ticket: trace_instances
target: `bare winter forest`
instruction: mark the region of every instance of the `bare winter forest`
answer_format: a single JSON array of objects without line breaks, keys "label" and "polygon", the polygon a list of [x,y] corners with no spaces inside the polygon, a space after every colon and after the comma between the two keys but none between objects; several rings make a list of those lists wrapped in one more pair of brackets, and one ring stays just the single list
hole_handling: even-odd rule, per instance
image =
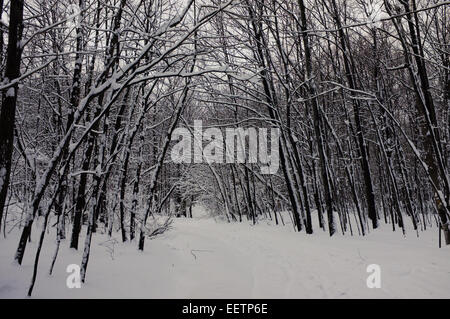
[{"label": "bare winter forest", "polygon": [[[96,264],[93,246],[96,238],[133,248],[136,255],[152,250],[152,243],[180,227],[195,227],[194,209],[198,208],[230,230],[270,223],[272,229],[285,228],[307,234],[300,240],[305,248],[315,236],[356,237],[362,242],[381,229],[413,238],[432,231],[434,255],[447,254],[450,243],[450,1],[435,0],[0,0],[0,79],[1,101],[0,126],[0,241],[13,248],[3,255],[1,262],[19,267],[28,258],[28,269],[22,273],[30,296],[39,277],[66,266],[65,251],[76,251],[82,283],[89,281],[89,266]],[[203,160],[205,154],[192,152],[192,159],[173,161],[173,146],[181,140],[177,130],[181,128],[195,136],[196,125],[201,119],[202,129],[214,132],[199,142],[204,151],[215,147],[214,156],[224,154],[217,136],[235,128],[244,133],[244,157],[233,162],[216,157],[214,161]],[[251,160],[251,134],[259,129],[259,152],[264,141],[279,169],[268,173],[263,169],[266,162]],[[4,271],[0,273],[0,294],[6,291],[1,284],[9,275]],[[263,139],[261,133],[274,129],[280,133]],[[444,291],[450,292],[447,268]]]}]

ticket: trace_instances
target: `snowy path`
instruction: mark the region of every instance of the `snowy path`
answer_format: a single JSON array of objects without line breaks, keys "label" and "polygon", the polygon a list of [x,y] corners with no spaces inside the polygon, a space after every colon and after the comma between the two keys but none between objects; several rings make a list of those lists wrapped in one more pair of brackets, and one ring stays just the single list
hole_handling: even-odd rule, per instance
[{"label": "snowy path", "polygon": [[[199,247],[208,247],[215,252],[207,257],[212,264],[220,259],[227,259],[226,266],[232,261],[232,266],[246,265],[246,271],[251,273],[251,290],[247,297],[264,298],[356,298],[450,297],[450,252],[447,248],[439,250],[433,240],[434,233],[423,233],[419,239],[412,233],[406,239],[400,234],[384,230],[371,234],[367,238],[343,236],[338,235],[331,239],[321,231],[313,236],[291,232],[289,227],[277,227],[261,225],[256,226],[219,224],[205,220],[197,222],[180,220],[178,224],[183,230],[183,237],[193,239],[195,234],[202,233],[205,238],[205,242],[193,240],[186,245]],[[378,289],[370,289],[366,287],[367,266],[374,263],[380,265],[382,272],[382,287]],[[238,298],[243,290],[236,285],[235,293]],[[224,273],[224,281],[231,277]],[[248,280],[243,282],[238,280],[243,287]],[[231,296],[224,292],[221,296]]]},{"label": "snowy path", "polygon": [[[113,260],[100,243],[108,238],[95,238],[87,276],[87,283],[80,289],[67,289],[66,284],[67,274],[64,270],[69,263],[80,263],[82,253],[63,248],[52,277],[46,275],[55,243],[46,240],[34,296],[48,298],[56,297],[67,298],[91,297],[146,298],[390,298],[423,297],[450,298],[450,248],[437,249],[436,231],[422,233],[418,239],[412,231],[405,239],[400,232],[393,233],[386,227],[363,238],[337,235],[330,239],[327,234],[318,229],[312,237],[302,233],[294,233],[291,226],[269,226],[265,221],[258,225],[217,223],[213,219],[201,218],[175,220],[173,230],[154,240],[147,241],[145,253],[137,252],[135,244],[116,244]],[[0,298],[13,297],[23,297],[30,279],[36,239],[29,247],[22,267],[15,266],[11,262],[16,243],[15,236],[11,236],[6,240],[0,240]],[[380,265],[382,288],[369,290],[366,285],[366,267],[372,263]]]}]

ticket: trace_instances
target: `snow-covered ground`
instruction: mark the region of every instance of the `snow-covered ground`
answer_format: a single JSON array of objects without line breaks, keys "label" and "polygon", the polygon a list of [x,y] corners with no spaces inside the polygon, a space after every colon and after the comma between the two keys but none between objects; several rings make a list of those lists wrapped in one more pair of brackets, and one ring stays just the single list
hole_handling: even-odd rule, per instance
[{"label": "snow-covered ground", "polygon": [[[338,234],[330,238],[328,234],[316,228],[314,235],[293,232],[292,225],[280,226],[269,225],[267,220],[255,226],[217,222],[203,213],[200,208],[193,219],[176,219],[172,230],[153,240],[146,242],[145,253],[137,252],[136,243],[116,244],[112,255],[108,248],[107,237],[103,235],[94,235],[86,282],[80,289],[69,289],[66,285],[66,265],[80,263],[82,251],[69,250],[67,242],[63,242],[53,275],[49,277],[48,272],[55,245],[53,230],[44,243],[40,266],[33,297],[38,298],[450,298],[450,247],[438,248],[437,228],[421,233],[419,239],[413,231],[409,231],[405,239],[399,231],[393,233],[387,225],[365,237]],[[0,298],[20,298],[25,297],[32,273],[32,269],[38,234],[35,229],[32,243],[28,246],[22,266],[15,265],[12,261],[19,234],[11,234],[5,239],[0,239]],[[369,289],[366,284],[367,268],[371,264],[378,264],[381,268],[381,288]],[[120,241],[118,233],[115,238]]]}]

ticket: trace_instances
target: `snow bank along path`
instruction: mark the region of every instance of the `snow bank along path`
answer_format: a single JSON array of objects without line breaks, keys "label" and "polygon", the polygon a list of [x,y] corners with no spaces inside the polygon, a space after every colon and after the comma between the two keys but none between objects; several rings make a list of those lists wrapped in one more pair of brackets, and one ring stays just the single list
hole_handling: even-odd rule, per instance
[{"label": "snow bank along path", "polygon": [[[316,226],[314,234],[294,233],[292,225],[275,226],[266,221],[255,226],[217,222],[198,211],[195,219],[175,219],[173,229],[160,237],[148,242],[144,252],[137,252],[136,243],[116,244],[112,256],[105,245],[109,237],[99,234],[93,237],[92,252],[85,285],[78,289],[69,289],[66,285],[66,265],[80,263],[82,251],[69,250],[67,241],[63,243],[52,277],[48,272],[55,244],[49,235],[44,243],[37,280],[33,297],[38,298],[366,298],[450,298],[450,247],[437,248],[437,228],[421,233],[419,239],[411,229],[405,239],[399,231],[394,233],[386,225],[364,237],[337,234],[331,238]],[[27,250],[22,267],[13,264],[13,255],[17,242],[17,234],[9,234],[8,239],[0,239],[0,298],[24,298],[31,278],[38,233],[35,229],[33,236],[33,242]],[[370,274],[365,271],[369,264],[378,264],[381,268],[381,289],[369,289],[365,282]]]}]

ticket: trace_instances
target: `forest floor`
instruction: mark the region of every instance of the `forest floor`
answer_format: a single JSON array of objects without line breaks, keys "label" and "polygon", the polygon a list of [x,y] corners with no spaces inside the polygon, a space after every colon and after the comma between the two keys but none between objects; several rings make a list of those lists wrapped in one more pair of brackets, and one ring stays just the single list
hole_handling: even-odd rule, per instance
[{"label": "forest floor", "polygon": [[[68,264],[80,264],[82,252],[69,249],[67,241],[63,241],[52,277],[47,274],[54,251],[53,230],[44,243],[33,298],[450,298],[450,247],[438,248],[438,233],[436,227],[417,235],[411,228],[405,238],[400,231],[393,232],[390,226],[386,225],[364,237],[337,234],[331,238],[323,231],[316,228],[313,236],[294,232],[291,224],[276,226],[269,221],[262,221],[253,227],[247,223],[231,224],[214,220],[197,209],[193,219],[176,219],[171,230],[152,240],[146,240],[145,252],[137,252],[136,243],[120,243],[119,232],[114,237],[117,241],[112,252],[111,242],[107,235],[94,235],[85,285],[78,289],[69,289],[66,285]],[[6,239],[0,238],[0,298],[24,298],[31,279],[35,251],[39,232],[35,229],[31,243],[27,248],[22,267],[12,263],[19,233],[10,233]],[[381,288],[369,289],[366,284],[369,264],[378,264],[381,270]],[[85,241],[81,238],[81,247]]]}]

